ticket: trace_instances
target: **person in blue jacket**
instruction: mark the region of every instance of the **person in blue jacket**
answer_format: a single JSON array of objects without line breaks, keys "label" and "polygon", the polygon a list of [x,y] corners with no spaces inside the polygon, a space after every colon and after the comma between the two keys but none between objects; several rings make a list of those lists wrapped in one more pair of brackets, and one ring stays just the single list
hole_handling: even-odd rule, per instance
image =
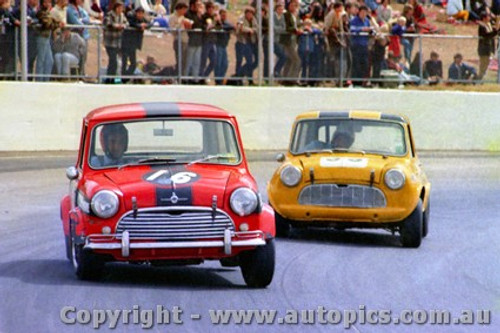
[{"label": "person in blue jacket", "polygon": [[369,35],[373,30],[373,28],[368,17],[368,7],[364,6],[359,6],[359,11],[357,15],[350,20],[350,32],[352,33],[351,40],[351,49],[353,61],[352,66],[352,71],[353,81],[359,84],[364,79],[369,78],[369,51],[368,47],[369,39]]}]

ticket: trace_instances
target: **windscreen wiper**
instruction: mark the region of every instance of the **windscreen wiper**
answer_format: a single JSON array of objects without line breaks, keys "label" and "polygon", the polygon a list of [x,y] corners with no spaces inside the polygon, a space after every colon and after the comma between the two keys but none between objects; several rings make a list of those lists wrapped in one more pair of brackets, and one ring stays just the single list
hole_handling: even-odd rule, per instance
[{"label": "windscreen wiper", "polygon": [[176,161],[176,159],[174,158],[164,158],[155,157],[151,158],[146,158],[138,160],[134,162],[129,163],[119,166],[119,170],[130,166],[146,164],[168,164]]},{"label": "windscreen wiper", "polygon": [[200,163],[208,161],[215,159],[224,159],[228,160],[234,157],[232,156],[228,156],[224,154],[219,154],[215,155],[210,155],[206,156],[203,158],[192,161],[187,164],[188,166],[193,164]]}]

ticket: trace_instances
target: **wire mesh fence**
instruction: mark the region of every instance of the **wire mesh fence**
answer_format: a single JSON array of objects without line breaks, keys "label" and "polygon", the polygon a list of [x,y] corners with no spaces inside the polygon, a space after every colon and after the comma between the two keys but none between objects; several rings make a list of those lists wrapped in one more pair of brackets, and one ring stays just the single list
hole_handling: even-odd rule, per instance
[{"label": "wire mesh fence", "polygon": [[[232,30],[172,30],[154,27],[143,32],[141,48],[136,49],[125,33],[122,37],[121,47],[111,51],[104,43],[103,26],[88,26],[68,26],[67,30],[79,36],[84,28],[89,31],[89,39],[82,39],[85,47],[74,53],[74,57],[63,55],[72,52],[71,47],[57,44],[59,40],[64,38],[65,31],[58,31],[50,38],[41,36],[34,31],[28,30],[27,53],[28,80],[40,81],[63,80],[81,80],[98,83],[187,83],[241,85],[271,85],[275,84],[292,85],[320,85],[329,86],[374,85],[392,87],[404,84],[432,84],[438,82],[482,83],[499,83],[498,64],[498,52],[488,59],[479,57],[477,52],[478,36],[425,35],[407,34],[395,42],[392,35],[350,34],[344,36],[345,44],[333,45],[321,31],[312,31],[296,35],[274,35],[274,43],[270,46],[267,34],[253,40]],[[9,36],[3,35],[0,39],[0,77],[9,80],[21,80],[20,50],[21,46],[19,29],[15,29]],[[455,54],[462,54],[461,62],[455,62]],[[466,63],[467,70],[463,69],[461,63]],[[292,43],[284,43],[292,37]],[[273,60],[270,67],[269,56]]]}]

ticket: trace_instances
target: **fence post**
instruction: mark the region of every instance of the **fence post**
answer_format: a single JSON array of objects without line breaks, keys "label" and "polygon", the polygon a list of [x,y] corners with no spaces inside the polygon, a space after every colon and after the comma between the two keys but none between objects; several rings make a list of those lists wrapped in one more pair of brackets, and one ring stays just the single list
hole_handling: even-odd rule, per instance
[{"label": "fence post", "polygon": [[101,49],[102,45],[101,44],[102,40],[101,36],[102,30],[99,26],[97,29],[97,77],[98,83],[102,83],[101,80],[101,69],[102,53]]},{"label": "fence post", "polygon": [[179,28],[176,30],[177,38],[177,52],[178,66],[177,71],[178,69],[178,83],[181,84],[182,82],[182,69],[184,64],[182,62],[183,53],[182,50],[182,34],[180,29]]},{"label": "fence post", "polygon": [[[258,86],[262,86],[263,80],[263,70],[262,66],[261,57],[263,53],[263,48],[262,41],[263,43],[262,22],[262,0],[257,0],[257,8],[258,36],[257,40],[258,50],[257,62],[258,66]],[[249,80],[253,80],[253,78],[249,78]]]},{"label": "fence post", "polygon": [[269,0],[268,17],[268,44],[269,42],[268,51],[268,77],[270,87],[274,84],[274,0]]},{"label": "fence post", "polygon": [[[27,41],[27,0],[21,0],[20,6],[21,18],[21,81],[27,81],[27,71],[28,67],[27,46],[28,48]],[[17,66],[18,54],[16,53],[16,64],[15,68],[16,76],[16,81],[18,77],[17,72]],[[16,44],[18,39],[16,35]],[[16,52],[17,52],[18,48],[16,45]],[[16,28],[16,33],[18,30]]]},{"label": "fence post", "polygon": [[[344,53],[344,48],[341,43],[339,46],[340,48],[340,57],[338,67],[339,65],[339,88],[342,88],[343,86],[344,77],[343,76],[345,52]],[[341,39],[341,41],[345,41],[346,36],[344,35],[344,31],[341,31],[340,35]],[[328,61],[331,65],[332,63],[331,52],[327,52],[329,53],[328,57]],[[332,73],[334,73],[336,69],[332,69]],[[337,66],[337,64],[333,63],[333,66]]]},{"label": "fence post", "polygon": [[420,84],[422,84],[423,80],[423,53],[422,40],[422,36],[420,33],[418,37],[419,43],[419,70]]}]

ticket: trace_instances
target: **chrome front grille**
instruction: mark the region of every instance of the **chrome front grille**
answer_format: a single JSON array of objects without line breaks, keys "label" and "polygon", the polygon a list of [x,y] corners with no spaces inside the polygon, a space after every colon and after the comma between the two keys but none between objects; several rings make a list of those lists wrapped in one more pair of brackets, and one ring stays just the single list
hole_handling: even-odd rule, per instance
[{"label": "chrome front grille", "polygon": [[153,240],[166,241],[220,238],[224,238],[224,230],[229,229],[234,232],[234,224],[230,217],[221,210],[217,209],[214,214],[211,208],[205,207],[187,207],[178,206],[174,207],[162,207],[138,210],[135,217],[133,211],[130,211],[121,218],[117,226],[116,233],[119,239],[124,231],[128,231],[131,240],[139,240],[143,239]]},{"label": "chrome front grille", "polygon": [[304,205],[310,205],[334,207],[345,207],[368,208],[373,208],[386,207],[386,199],[382,191],[375,187],[359,185],[316,184],[312,184],[303,188],[299,196],[299,204]]}]

